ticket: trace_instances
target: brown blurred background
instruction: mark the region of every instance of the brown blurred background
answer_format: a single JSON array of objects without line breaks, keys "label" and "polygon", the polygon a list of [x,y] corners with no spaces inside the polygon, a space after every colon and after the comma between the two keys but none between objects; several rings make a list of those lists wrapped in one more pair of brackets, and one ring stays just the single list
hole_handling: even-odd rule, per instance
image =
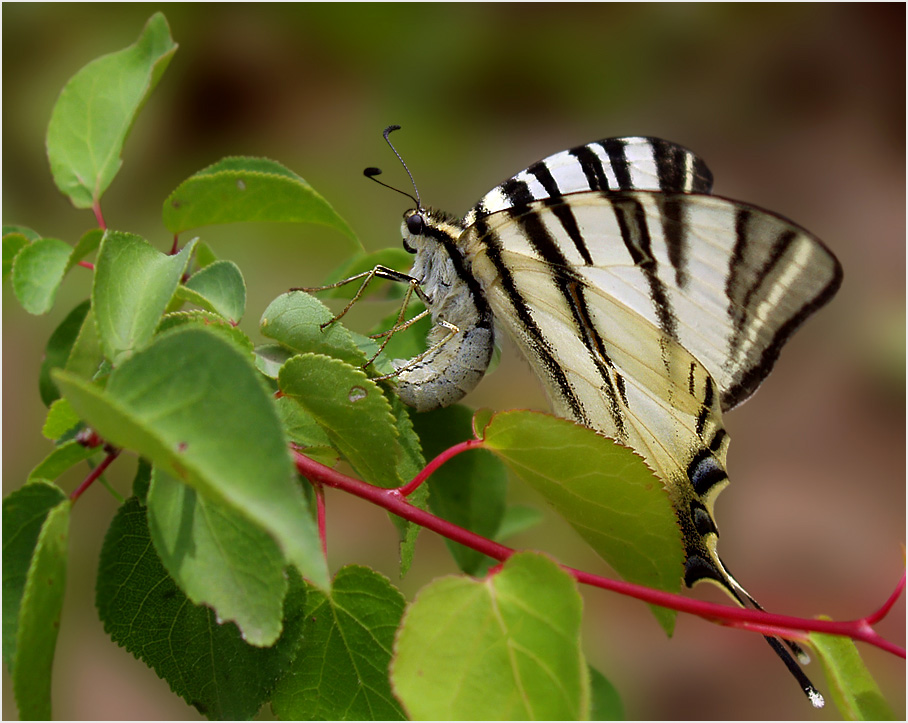
[{"label": "brown blurred background", "polygon": [[[497,182],[549,153],[605,136],[647,134],[680,142],[702,155],[716,176],[715,192],[772,209],[813,230],[837,254],[846,271],[842,292],[793,340],[763,391],[729,418],[731,486],[718,503],[722,555],[745,585],[773,612],[853,618],[868,614],[888,596],[903,570],[905,529],[905,6],[901,4],[643,5],[584,4],[390,5],[3,4],[3,219],[73,243],[95,223],[90,212],[76,210],[54,189],[42,143],[51,108],[64,83],[87,61],[131,44],[152,12],[164,10],[180,48],[136,124],[124,151],[124,167],[101,203],[109,226],[142,234],[163,250],[171,245],[159,215],[164,198],[185,177],[226,155],[260,155],[277,159],[313,183],[372,249],[396,244],[404,200],[362,179],[363,166],[382,165],[390,182],[407,184],[379,133],[390,122],[404,126],[396,138],[428,204],[461,214]],[[674,639],[667,641],[644,605],[602,591],[586,591],[586,655],[621,691],[630,719],[835,719],[834,706],[815,713],[760,637],[681,616]],[[55,667],[54,714],[61,719],[197,718],[154,673],[106,638],[92,603],[97,555],[116,502],[99,485],[74,508],[69,583]],[[90,293],[88,271],[73,270],[48,317],[30,317],[20,309],[6,284],[3,290],[3,484],[7,495],[50,449],[39,433],[44,411],[37,392],[38,364],[48,335],[75,304]],[[291,286],[317,283],[347,252],[340,236],[315,227],[247,226],[203,229],[202,238],[241,266],[250,290],[245,328],[251,333],[269,300]],[[338,494],[328,496],[331,567],[353,562],[374,565],[410,595],[436,575],[454,571],[440,540],[424,532],[410,576],[398,580],[394,534],[383,512]],[[501,368],[467,400],[476,406],[545,408],[542,394],[524,363],[505,344]],[[551,520],[513,543],[547,550],[566,563],[604,571],[571,530]],[[905,662],[862,645],[861,651],[898,716],[905,716]],[[879,628],[889,639],[904,642],[904,598]],[[135,462],[122,458],[109,479],[127,493]],[[3,717],[17,716],[5,671]],[[721,595],[707,587],[694,594],[721,601]],[[824,690],[823,674],[815,664],[808,671]],[[531,497],[515,483],[515,499]],[[63,481],[69,491],[82,473]]]}]

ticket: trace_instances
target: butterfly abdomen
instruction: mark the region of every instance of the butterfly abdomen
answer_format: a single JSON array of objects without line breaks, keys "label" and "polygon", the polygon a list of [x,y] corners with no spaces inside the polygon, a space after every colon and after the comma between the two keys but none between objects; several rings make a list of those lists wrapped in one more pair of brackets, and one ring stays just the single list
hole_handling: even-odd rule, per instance
[{"label": "butterfly abdomen", "polygon": [[[434,325],[428,337],[428,350],[410,361],[396,360],[395,365],[400,371],[398,375],[398,393],[402,401],[420,411],[427,411],[455,403],[475,388],[489,367],[494,347],[493,318],[488,302],[474,279],[465,271],[462,255],[453,242],[460,230],[454,221],[432,211],[418,210],[406,213],[403,228],[405,247],[417,254],[410,274],[419,281],[422,294],[430,311]],[[418,227],[423,233],[412,233],[406,221],[417,212],[427,220]]]}]

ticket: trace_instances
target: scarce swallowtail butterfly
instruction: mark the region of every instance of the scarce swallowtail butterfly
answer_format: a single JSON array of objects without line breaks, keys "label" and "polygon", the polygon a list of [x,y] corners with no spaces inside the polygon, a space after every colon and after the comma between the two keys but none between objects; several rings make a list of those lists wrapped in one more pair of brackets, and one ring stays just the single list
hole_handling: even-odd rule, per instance
[{"label": "scarce swallowtail butterfly", "polygon": [[[479,383],[492,357],[495,323],[514,340],[545,387],[554,411],[637,450],[666,484],[682,530],[686,551],[685,584],[714,581],[742,606],[760,607],[719,560],[713,506],[718,493],[727,485],[726,456],[728,441],[721,414],[746,400],[770,372],[785,342],[812,313],[829,301],[841,284],[842,270],[836,258],[815,236],[784,218],[751,205],[711,195],[712,175],[702,160],[684,147],[657,138],[629,137],[600,140],[548,156],[492,189],[460,220],[420,205],[403,214],[403,246],[416,257],[409,275],[380,267],[372,273],[407,283],[424,302],[435,323],[426,353],[397,365],[398,393],[405,402],[421,411],[455,403]],[[823,699],[778,638],[767,638],[816,707]],[[788,644],[798,658],[807,659],[797,646]],[[381,171],[370,167],[365,174],[373,178]]]}]

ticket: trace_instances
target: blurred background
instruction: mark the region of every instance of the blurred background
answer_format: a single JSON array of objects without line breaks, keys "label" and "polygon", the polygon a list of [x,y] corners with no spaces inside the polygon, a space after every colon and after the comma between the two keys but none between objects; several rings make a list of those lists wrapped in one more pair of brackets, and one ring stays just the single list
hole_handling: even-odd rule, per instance
[{"label": "blurred background", "polygon": [[[368,250],[395,245],[406,200],[363,179],[364,166],[383,165],[388,181],[406,189],[408,182],[379,135],[391,122],[404,126],[394,139],[413,172],[425,203],[461,215],[492,186],[543,156],[593,139],[621,135],[655,135],[681,143],[703,156],[716,177],[715,192],[771,209],[813,230],[837,254],[846,272],[839,296],[796,336],[761,393],[729,416],[731,485],[717,505],[723,559],[769,610],[806,616],[824,614],[843,619],[867,615],[888,597],[905,565],[905,6],[865,4],[468,4],[6,4],[2,6],[3,219],[73,243],[95,223],[90,211],[76,211],[52,184],[43,139],[52,106],[62,86],[84,63],[132,44],[150,14],[163,9],[180,48],[142,113],[125,147],[123,169],[101,202],[109,227],[140,233],[164,251],[171,243],[159,217],[163,200],[185,177],[229,154],[275,158],[308,180],[356,230]],[[835,719],[835,707],[815,712],[760,637],[680,616],[673,640],[667,640],[645,606],[609,593],[586,590],[586,656],[620,689],[630,719]],[[67,596],[55,665],[54,715],[64,719],[177,719],[198,717],[149,669],[107,639],[93,607],[98,550],[117,503],[98,485],[74,508]],[[50,448],[39,432],[45,413],[37,392],[38,367],[48,335],[76,303],[90,294],[90,273],[75,268],[47,317],[28,317],[3,285],[3,494],[15,490]],[[239,263],[248,285],[246,330],[253,334],[266,303],[291,286],[317,284],[350,250],[340,235],[315,227],[268,225],[202,229],[202,236],[219,256]],[[337,493],[328,497],[329,555],[333,570],[349,562],[373,565],[410,596],[435,576],[455,571],[440,539],[423,532],[412,573],[399,580],[394,532],[383,512]],[[502,365],[466,401],[475,406],[545,408],[544,397],[524,362],[504,343]],[[563,562],[602,573],[606,570],[569,529],[552,519],[512,543],[548,551]],[[860,650],[898,716],[905,716],[905,662],[863,645]],[[904,643],[905,597],[878,629],[891,640]],[[135,461],[121,458],[109,479],[127,492]],[[3,717],[18,715],[4,671]],[[723,601],[718,591],[699,587],[692,595]],[[826,690],[821,670],[814,664],[807,672]],[[62,482],[71,491],[83,472]],[[515,483],[515,499],[531,498]]]}]

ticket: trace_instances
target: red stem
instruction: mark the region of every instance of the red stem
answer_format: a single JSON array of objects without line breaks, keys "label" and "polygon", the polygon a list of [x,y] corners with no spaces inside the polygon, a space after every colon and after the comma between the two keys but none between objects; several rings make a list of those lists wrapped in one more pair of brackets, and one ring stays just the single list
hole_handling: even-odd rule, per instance
[{"label": "red stem", "polygon": [[482,440],[476,439],[470,439],[449,448],[437,456],[418,474],[409,483],[397,489],[403,497],[407,497],[412,493],[436,471],[440,466],[453,457],[460,453],[472,448],[481,447],[483,444]]},{"label": "red stem", "polygon": [[102,230],[106,230],[107,226],[102,213],[99,200],[95,200],[93,203],[92,208],[93,211],[99,226]]},{"label": "red stem", "polygon": [[88,269],[90,270],[94,270],[94,266],[91,262],[83,261],[78,261],[78,265]]},{"label": "red stem", "polygon": [[107,455],[89,474],[85,479],[70,495],[70,501],[74,503],[81,495],[106,469],[117,457],[120,453],[121,449],[112,449]]},{"label": "red stem", "polygon": [[318,532],[321,543],[323,556],[327,559],[326,515],[326,511],[324,493],[324,488],[317,483],[314,487],[316,500]]},{"label": "red stem", "polygon": [[[794,638],[803,638],[805,632],[812,631],[841,635],[868,643],[905,659],[905,649],[885,640],[870,627],[889,610],[904,585],[904,575],[898,588],[882,608],[871,616],[851,621],[833,621],[799,618],[697,600],[623,581],[610,579],[566,566],[561,566],[581,583],[620,593],[649,603],[695,615],[716,623],[766,634]],[[371,502],[395,514],[500,561],[505,561],[517,551],[442,519],[409,503],[405,497],[428,477],[425,469],[411,482],[401,488],[385,489],[345,476],[308,458],[294,450],[295,464],[300,473],[316,485],[325,485],[342,490]],[[478,439],[450,448],[457,451],[440,455],[426,469],[431,472],[447,459],[464,450],[482,445]]]}]

